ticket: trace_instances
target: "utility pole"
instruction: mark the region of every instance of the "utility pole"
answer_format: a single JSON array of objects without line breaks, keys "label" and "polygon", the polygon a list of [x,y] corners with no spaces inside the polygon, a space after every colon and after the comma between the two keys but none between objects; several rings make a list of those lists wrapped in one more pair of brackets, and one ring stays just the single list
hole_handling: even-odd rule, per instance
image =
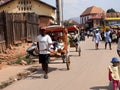
[{"label": "utility pole", "polygon": [[61,0],[61,24],[63,27],[63,0]]},{"label": "utility pole", "polygon": [[57,24],[61,25],[60,24],[60,0],[56,0],[56,6],[57,10],[56,8],[57,18]]},{"label": "utility pole", "polygon": [[63,0],[56,0],[56,6],[57,10],[56,8],[57,18],[57,24],[61,25],[62,27],[63,25]]}]

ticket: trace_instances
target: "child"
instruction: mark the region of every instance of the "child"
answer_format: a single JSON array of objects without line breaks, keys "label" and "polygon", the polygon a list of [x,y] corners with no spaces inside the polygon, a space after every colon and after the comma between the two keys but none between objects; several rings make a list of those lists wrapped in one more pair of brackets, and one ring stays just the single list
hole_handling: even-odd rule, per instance
[{"label": "child", "polygon": [[58,41],[56,51],[60,52],[60,51],[64,49],[64,44],[63,40],[59,38]]},{"label": "child", "polygon": [[113,57],[111,63],[113,64],[107,68],[109,68],[109,79],[112,83],[113,87],[113,90],[117,90],[119,87],[120,74],[119,70],[120,72],[119,60],[115,57]]}]

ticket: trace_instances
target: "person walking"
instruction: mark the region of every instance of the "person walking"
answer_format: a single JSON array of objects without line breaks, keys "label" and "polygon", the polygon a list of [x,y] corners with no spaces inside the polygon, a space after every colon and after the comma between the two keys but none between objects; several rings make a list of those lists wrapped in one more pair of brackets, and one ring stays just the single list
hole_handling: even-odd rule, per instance
[{"label": "person walking", "polygon": [[96,29],[96,30],[93,37],[94,40],[92,41],[95,41],[95,49],[98,50],[100,39],[101,41],[101,36],[99,30],[100,29]]},{"label": "person walking", "polygon": [[42,27],[44,28],[40,28],[40,35],[37,36],[37,43],[39,54],[39,63],[43,64],[42,65],[42,68],[45,73],[44,76],[45,79],[49,78],[48,77],[48,65],[50,57],[50,50],[49,52],[50,47],[53,43],[52,44],[52,40],[50,36],[46,34],[46,28]]},{"label": "person walking", "polygon": [[120,83],[120,67],[118,58],[114,57],[113,56],[111,63],[113,64],[108,67],[109,73],[108,71],[109,76],[108,74],[109,78],[108,76],[110,82],[112,82],[113,89],[111,90],[117,90],[119,88],[120,89],[119,87]]},{"label": "person walking", "polygon": [[112,48],[111,47],[112,37],[111,39],[112,35],[111,32],[109,28],[108,27],[104,34],[105,40],[105,50],[107,47],[108,42],[109,44],[109,48],[111,51]]}]

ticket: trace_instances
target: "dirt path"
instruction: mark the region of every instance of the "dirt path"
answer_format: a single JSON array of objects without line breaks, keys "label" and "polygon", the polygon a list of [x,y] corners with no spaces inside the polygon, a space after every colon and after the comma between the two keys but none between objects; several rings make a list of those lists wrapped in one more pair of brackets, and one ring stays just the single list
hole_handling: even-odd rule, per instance
[{"label": "dirt path", "polygon": [[91,38],[87,38],[85,42],[83,40],[81,43],[82,54],[79,58],[78,53],[75,52],[75,49],[71,49],[71,53],[70,51],[71,57],[71,62],[70,71],[66,70],[66,65],[62,63],[61,64],[61,60],[57,60],[48,66],[50,67],[49,71],[49,77],[47,80],[43,78],[43,73],[40,68],[40,70],[29,76],[25,79],[18,82],[16,82],[4,89],[2,90],[109,90],[108,72],[107,68],[110,63],[112,57],[116,56],[117,58],[116,49],[116,44],[113,44],[112,49],[112,50],[107,49],[106,51],[104,48],[104,43],[102,42],[100,43],[99,50],[95,50],[94,47],[94,42],[92,42]]}]

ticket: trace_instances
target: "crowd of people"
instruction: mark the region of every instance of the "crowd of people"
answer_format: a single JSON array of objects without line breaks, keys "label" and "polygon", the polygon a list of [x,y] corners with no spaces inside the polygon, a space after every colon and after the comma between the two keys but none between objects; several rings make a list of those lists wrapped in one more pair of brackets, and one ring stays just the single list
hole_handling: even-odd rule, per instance
[{"label": "crowd of people", "polygon": [[[109,49],[112,50],[112,45],[111,47],[112,44],[110,43],[115,43],[119,45],[118,42],[119,44],[120,30],[115,30],[117,31],[113,30],[110,30],[112,29],[108,28],[103,32],[101,32],[101,30],[97,28],[93,30],[92,33],[92,38],[93,36],[92,41],[96,42],[95,43],[95,49],[98,50],[99,48],[99,43],[100,41],[104,41],[105,43],[105,48],[106,50],[109,44]],[[88,35],[87,34],[87,36],[88,36]]]}]

